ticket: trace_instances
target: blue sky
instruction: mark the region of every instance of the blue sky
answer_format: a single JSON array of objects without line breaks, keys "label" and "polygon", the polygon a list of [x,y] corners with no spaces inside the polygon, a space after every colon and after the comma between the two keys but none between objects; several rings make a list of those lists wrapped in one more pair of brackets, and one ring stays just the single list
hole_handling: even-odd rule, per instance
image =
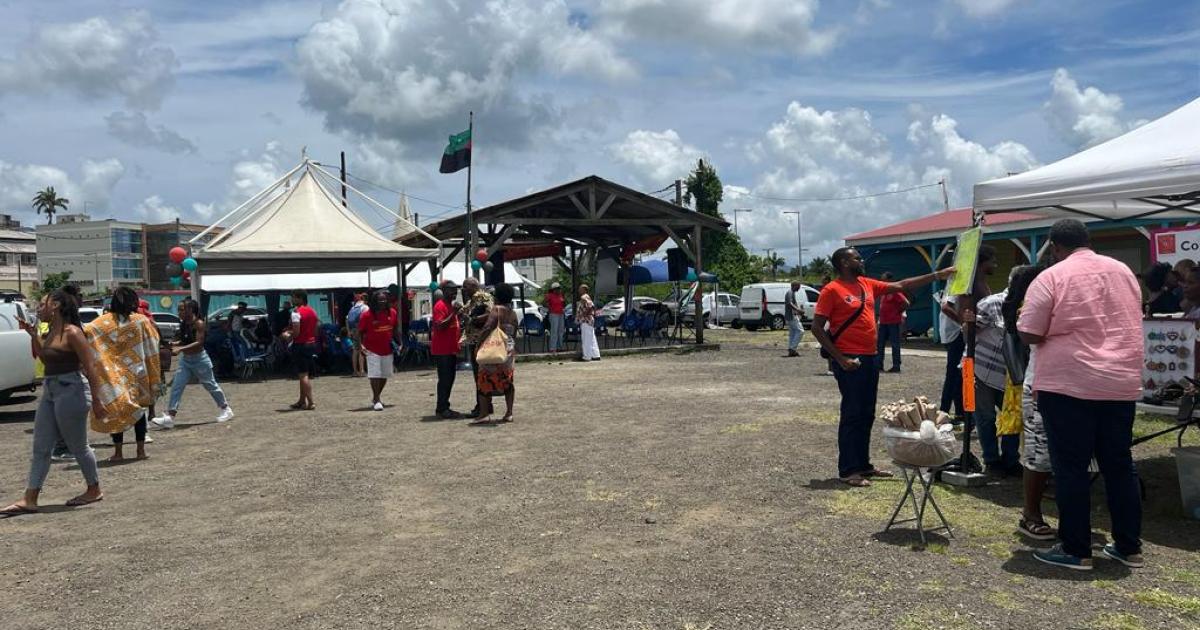
[{"label": "blue sky", "polygon": [[[714,162],[728,188],[726,206],[755,208],[738,222],[751,249],[774,247],[794,261],[794,220],[782,210],[803,209],[808,256],[828,252],[843,236],[938,210],[941,193],[933,188],[860,202],[769,202],[761,197],[830,198],[909,188],[947,178],[953,205],[968,205],[974,182],[1056,160],[1200,97],[1200,4],[1155,1],[881,0],[506,0],[452,3],[387,0],[240,2],[0,1],[0,210],[35,223],[26,203],[37,189],[53,184],[97,218],[213,220],[299,161],[301,146],[320,161],[346,150],[351,173],[447,205],[463,203],[464,178],[437,174],[437,160],[446,136],[464,127],[467,110],[477,111],[475,201],[486,204],[596,172],[644,190],[660,189],[704,157]],[[426,218],[449,210],[414,199],[411,206]],[[396,194],[371,188],[382,203],[396,205]]]}]

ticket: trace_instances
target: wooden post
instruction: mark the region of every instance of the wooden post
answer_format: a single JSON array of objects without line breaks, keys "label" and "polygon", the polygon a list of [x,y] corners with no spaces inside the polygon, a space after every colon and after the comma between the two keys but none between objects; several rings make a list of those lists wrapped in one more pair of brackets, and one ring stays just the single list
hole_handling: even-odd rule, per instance
[{"label": "wooden post", "polygon": [[693,245],[695,252],[695,270],[697,278],[697,290],[695,295],[694,310],[694,320],[696,328],[696,343],[699,345],[704,343],[703,335],[705,324],[702,315],[703,285],[701,278],[703,266],[701,234],[702,229],[700,225],[696,224],[693,228]]},{"label": "wooden post", "polygon": [[407,287],[406,276],[408,269],[408,265],[402,262],[397,263],[399,293],[397,303],[401,306],[397,315],[401,323],[401,334],[402,338],[407,339],[408,327],[408,322],[404,319],[405,305],[407,302],[408,312],[411,317],[412,311],[412,305],[407,296]]}]

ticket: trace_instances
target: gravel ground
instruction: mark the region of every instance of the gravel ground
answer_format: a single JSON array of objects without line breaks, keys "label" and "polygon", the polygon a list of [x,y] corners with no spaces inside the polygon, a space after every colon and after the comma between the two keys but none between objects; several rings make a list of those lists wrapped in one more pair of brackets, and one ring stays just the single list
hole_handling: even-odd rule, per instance
[{"label": "gravel ground", "polygon": [[[488,429],[432,418],[434,378],[430,371],[398,374],[385,391],[386,412],[369,412],[366,381],[332,375],[316,380],[317,412],[284,411],[297,394],[293,380],[224,384],[238,417],[226,425],[210,424],[216,409],[198,385],[187,390],[177,430],[156,433],[148,461],[103,468],[104,502],[76,510],[58,507],[83,486],[75,466],[55,464],[44,493],[46,513],[0,521],[0,625],[7,630],[42,628],[899,628],[1200,628],[1200,524],[1181,518],[1174,463],[1165,438],[1136,451],[1147,484],[1146,569],[1134,573],[1098,558],[1096,571],[1083,575],[1039,566],[1014,531],[1020,506],[1020,486],[1012,481],[966,492],[937,490],[957,538],[935,535],[921,548],[912,529],[880,533],[901,486],[890,480],[865,490],[847,489],[835,477],[837,389],[811,348],[799,359],[782,359],[782,334],[713,331],[721,352],[613,358],[597,363],[519,364],[517,422]],[[25,480],[34,400],[23,396],[0,408],[0,442],[9,447],[0,464],[0,495],[15,500]],[[944,361],[933,352],[907,358],[903,375],[884,375],[880,400],[939,393]],[[469,382],[461,372],[455,407],[470,408]],[[1098,541],[1108,521],[1098,512],[1095,522]],[[1158,424],[1144,419],[1137,430],[1146,432]],[[878,464],[888,463],[877,438]]]}]

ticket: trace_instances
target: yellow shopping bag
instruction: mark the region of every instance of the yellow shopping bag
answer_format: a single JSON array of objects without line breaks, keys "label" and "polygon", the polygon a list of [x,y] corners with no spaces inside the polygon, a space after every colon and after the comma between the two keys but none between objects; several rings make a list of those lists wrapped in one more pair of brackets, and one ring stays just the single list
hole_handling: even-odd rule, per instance
[{"label": "yellow shopping bag", "polygon": [[1014,384],[1007,377],[1002,410],[997,417],[997,435],[1003,436],[1010,435],[1019,435],[1022,431],[1022,385]]}]

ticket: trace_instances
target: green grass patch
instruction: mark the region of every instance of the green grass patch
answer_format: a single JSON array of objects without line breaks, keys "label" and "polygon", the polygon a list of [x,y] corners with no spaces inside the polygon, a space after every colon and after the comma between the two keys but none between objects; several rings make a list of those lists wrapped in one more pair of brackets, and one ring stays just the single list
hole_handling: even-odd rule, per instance
[{"label": "green grass patch", "polygon": [[938,606],[927,606],[906,614],[898,618],[895,626],[896,630],[930,630],[936,628],[942,630],[975,630],[980,627],[969,618],[951,609]]},{"label": "green grass patch", "polygon": [[987,599],[992,605],[1007,611],[1016,611],[1024,609],[1013,594],[1006,591],[993,591],[988,594]]},{"label": "green grass patch", "polygon": [[1137,601],[1145,605],[1175,612],[1194,617],[1200,616],[1200,597],[1189,596],[1173,594],[1161,589],[1156,588],[1151,590],[1137,592],[1132,597]]},{"label": "green grass patch", "polygon": [[1117,586],[1116,582],[1113,580],[1098,579],[1091,582],[1091,585],[1096,588],[1106,590],[1116,590]]},{"label": "green grass patch", "polygon": [[1087,628],[1094,630],[1145,630],[1145,627],[1137,616],[1127,613],[1107,613],[1099,616],[1092,621]]},{"label": "green grass patch", "polygon": [[[990,538],[997,537],[1011,538],[1014,512],[1010,509],[953,488],[937,485],[935,496],[955,532],[965,532],[974,537]],[[880,520],[880,524],[885,523],[903,491],[902,481],[885,481],[875,480],[872,486],[849,491],[833,493],[829,503],[830,514]],[[931,507],[926,514],[926,523],[932,525],[938,520]],[[1009,555],[1006,541],[1004,559]]]},{"label": "green grass patch", "polygon": [[1189,585],[1191,586],[1200,587],[1200,572],[1185,570],[1168,569],[1164,573],[1166,579],[1171,582]]},{"label": "green grass patch", "polygon": [[1135,417],[1132,433],[1135,440],[1177,425],[1172,419],[1159,415],[1150,415],[1138,413]]}]

